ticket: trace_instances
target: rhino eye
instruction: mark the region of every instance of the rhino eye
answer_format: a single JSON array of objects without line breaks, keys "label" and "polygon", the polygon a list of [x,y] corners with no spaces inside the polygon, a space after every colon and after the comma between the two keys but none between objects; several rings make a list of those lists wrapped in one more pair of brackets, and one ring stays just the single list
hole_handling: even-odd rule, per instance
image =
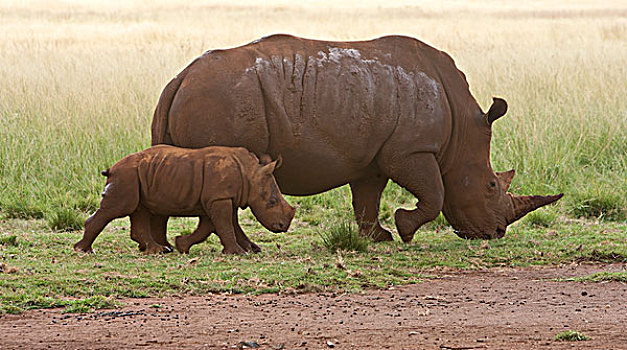
[{"label": "rhino eye", "polygon": [[489,183],[492,188],[496,187],[496,183],[494,181],[490,181],[490,183]]}]

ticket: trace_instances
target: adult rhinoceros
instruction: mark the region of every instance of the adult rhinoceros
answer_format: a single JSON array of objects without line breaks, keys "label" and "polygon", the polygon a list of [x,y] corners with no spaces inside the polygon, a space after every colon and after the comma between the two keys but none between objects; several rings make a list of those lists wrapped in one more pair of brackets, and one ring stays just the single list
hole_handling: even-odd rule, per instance
[{"label": "adult rhinoceros", "polygon": [[398,209],[395,213],[396,227],[403,241],[409,242],[421,225],[436,218],[441,210],[461,238],[501,238],[508,225],[532,210],[555,201],[563,196],[517,196],[507,193],[514,172],[494,173],[490,163],[491,124],[506,113],[507,103],[497,97],[485,114],[471,94],[465,77],[447,54],[410,37],[390,36],[368,41],[336,42],[309,40],[286,35],[274,35],[237,48],[208,51],[194,61],[172,80],[162,92],[152,123],[152,145],[163,143],[195,148],[211,145],[243,146],[258,154],[282,155],[284,165],[276,171],[275,177],[282,192],[293,195],[312,195],[349,183],[352,193],[354,211],[362,234],[371,234],[376,241],[392,240],[392,234],[380,226],[378,219],[380,196],[389,178],[420,199],[415,210]]}]

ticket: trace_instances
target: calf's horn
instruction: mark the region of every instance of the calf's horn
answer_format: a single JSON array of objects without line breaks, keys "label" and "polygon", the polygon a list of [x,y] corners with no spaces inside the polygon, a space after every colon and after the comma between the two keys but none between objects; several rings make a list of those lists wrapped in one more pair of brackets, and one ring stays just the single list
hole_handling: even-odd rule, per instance
[{"label": "calf's horn", "polygon": [[563,193],[557,195],[541,196],[537,195],[525,196],[512,196],[513,212],[513,217],[507,222],[510,224],[521,218],[530,212],[541,207],[552,203],[558,200],[563,197]]}]

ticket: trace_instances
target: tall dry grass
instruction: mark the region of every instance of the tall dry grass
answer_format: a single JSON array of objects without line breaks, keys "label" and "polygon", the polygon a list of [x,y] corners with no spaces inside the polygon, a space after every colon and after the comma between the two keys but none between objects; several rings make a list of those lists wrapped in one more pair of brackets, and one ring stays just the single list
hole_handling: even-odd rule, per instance
[{"label": "tall dry grass", "polygon": [[[523,194],[567,192],[558,209],[572,216],[601,216],[624,221],[627,204],[627,6],[621,1],[535,1],[520,3],[483,0],[471,2],[401,2],[350,1],[346,2],[316,1],[295,5],[288,1],[244,2],[59,1],[4,1],[0,3],[0,209],[9,215],[42,217],[62,207],[90,211],[97,203],[103,180],[98,172],[123,156],[149,146],[149,125],[161,88],[190,61],[207,49],[236,46],[273,33],[289,33],[306,37],[339,40],[367,39],[387,34],[408,34],[448,52],[467,75],[473,93],[485,109],[495,94],[507,98],[511,112],[495,125],[492,152],[493,166],[500,171],[513,167],[518,171],[512,190]],[[393,185],[386,192],[382,216],[388,219],[395,205],[412,205],[416,201]],[[344,206],[345,189],[324,196],[300,199],[306,209],[321,205]]]}]

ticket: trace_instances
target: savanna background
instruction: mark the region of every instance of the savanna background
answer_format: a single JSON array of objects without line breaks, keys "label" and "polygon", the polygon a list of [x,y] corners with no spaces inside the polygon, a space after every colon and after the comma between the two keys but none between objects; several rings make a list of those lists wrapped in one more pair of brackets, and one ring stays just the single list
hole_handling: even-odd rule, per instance
[{"label": "savanna background", "polygon": [[[1,1],[0,9],[0,307],[3,312],[19,312],[31,308],[65,306],[71,312],[116,305],[118,298],[212,292],[270,292],[294,290],[355,290],[418,282],[436,269],[571,263],[584,261],[627,262],[627,5],[622,1],[372,1],[127,1]],[[464,241],[455,236],[442,218],[420,229],[412,244],[391,243],[371,244],[355,236],[350,213],[350,191],[345,187],[316,196],[287,199],[301,208],[288,234],[275,235],[263,230],[248,211],[240,214],[244,228],[263,248],[262,254],[240,257],[220,256],[217,238],[193,248],[190,255],[142,256],[129,238],[126,218],[111,224],[95,242],[95,255],[78,255],[70,249],[80,237],[83,220],[96,209],[105,179],[98,173],[126,155],[150,146],[150,123],[160,92],[171,78],[207,49],[235,47],[275,32],[328,40],[365,40],[389,34],[411,35],[450,54],[464,73],[478,102],[487,110],[493,95],[504,97],[511,105],[508,114],[493,126],[492,163],[495,170],[517,169],[511,191],[518,194],[567,194],[556,205],[538,210],[510,228],[505,238],[497,241]],[[394,229],[393,212],[397,207],[413,207],[417,200],[391,182],[383,195],[380,215],[384,226]],[[196,219],[171,219],[169,237],[194,230]],[[626,279],[624,272],[589,278]]]}]

